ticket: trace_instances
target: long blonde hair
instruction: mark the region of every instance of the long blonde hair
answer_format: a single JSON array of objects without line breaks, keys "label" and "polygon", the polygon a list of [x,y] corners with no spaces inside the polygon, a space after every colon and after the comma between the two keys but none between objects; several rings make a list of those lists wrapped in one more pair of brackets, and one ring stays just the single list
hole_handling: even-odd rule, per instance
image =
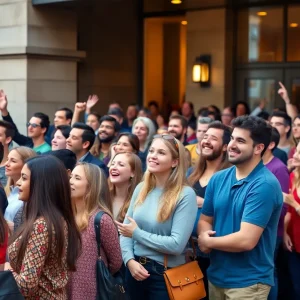
[{"label": "long blonde hair", "polygon": [[[140,159],[136,154],[129,152],[120,152],[122,153],[117,153],[112,160],[114,160],[115,157],[120,154],[125,154],[128,159],[128,162],[130,166],[131,170],[134,174],[133,178],[128,182],[128,192],[125,200],[117,216],[117,221],[122,222],[123,222],[127,212],[133,192],[136,187],[140,182],[142,178],[143,174],[142,173],[142,164]],[[114,197],[115,197],[116,193],[115,185],[111,182],[109,178],[108,179],[108,183],[111,197],[112,201]]]},{"label": "long blonde hair", "polygon": [[[172,169],[169,177],[165,184],[160,200],[160,206],[157,215],[157,220],[162,223],[169,219],[174,210],[176,205],[178,201],[183,188],[188,185],[186,178],[186,171],[187,169],[185,159],[185,149],[181,142],[175,138],[170,140],[160,137],[160,138],[170,151],[173,160],[178,160],[177,166]],[[146,198],[149,192],[151,192],[156,186],[156,180],[154,175],[147,170],[144,177],[144,182],[135,205],[135,206],[142,205]]]},{"label": "long blonde hair", "polygon": [[[90,216],[98,209],[102,210],[107,213],[111,216],[111,204],[109,190],[105,174],[98,166],[91,164],[83,162],[79,162],[76,166],[82,166],[88,183],[85,198],[84,196],[85,205],[85,209],[81,219],[77,224],[80,231],[82,231],[87,228],[89,221]],[[76,215],[76,206],[74,205],[73,209]]]},{"label": "long blonde hair", "polygon": [[[24,146],[20,146],[15,148],[14,148],[9,152],[15,151],[17,152],[21,159],[24,165],[27,159],[37,156],[36,152],[30,148]],[[11,191],[11,186],[16,184],[11,177],[8,177],[6,187],[5,185],[5,190],[7,197],[10,195]],[[21,177],[21,174],[20,175]]]}]

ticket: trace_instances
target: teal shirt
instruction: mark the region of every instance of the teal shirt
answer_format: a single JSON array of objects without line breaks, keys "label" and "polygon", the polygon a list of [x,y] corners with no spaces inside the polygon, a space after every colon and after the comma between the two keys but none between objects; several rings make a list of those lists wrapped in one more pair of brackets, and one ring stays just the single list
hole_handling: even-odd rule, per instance
[{"label": "teal shirt", "polygon": [[41,154],[44,153],[51,151],[51,146],[47,143],[46,142],[44,143],[39,146],[33,148],[34,151]]},{"label": "teal shirt", "polygon": [[[174,267],[185,263],[185,258],[184,251],[191,234],[196,217],[197,211],[197,206],[196,195],[194,191],[191,187],[184,187],[179,197],[180,197],[173,212],[168,220],[162,223],[157,222],[157,214],[160,203],[160,197],[164,189],[156,188],[149,193],[142,205],[134,207],[139,193],[143,184],[142,181],[136,188],[133,194],[127,215],[131,217],[136,221],[138,228],[134,230],[132,238],[122,237],[120,239],[123,259],[125,264],[136,256],[143,256],[162,264],[164,263],[164,255],[168,254],[168,267]],[[124,223],[129,223],[126,217]]]},{"label": "teal shirt", "polygon": [[216,231],[215,237],[225,236],[239,231],[241,222],[246,222],[260,227],[264,229],[262,234],[256,246],[251,251],[237,252],[229,252],[217,250],[212,250],[210,257],[210,265],[207,272],[208,280],[213,284],[221,288],[241,288],[260,283],[270,285],[274,285],[274,254],[277,235],[277,229],[283,203],[283,198],[280,185],[276,177],[260,162],[248,176],[240,181],[236,179],[236,166],[216,173],[210,180],[206,190],[204,203],[202,210],[202,214],[213,218],[213,230]]}]

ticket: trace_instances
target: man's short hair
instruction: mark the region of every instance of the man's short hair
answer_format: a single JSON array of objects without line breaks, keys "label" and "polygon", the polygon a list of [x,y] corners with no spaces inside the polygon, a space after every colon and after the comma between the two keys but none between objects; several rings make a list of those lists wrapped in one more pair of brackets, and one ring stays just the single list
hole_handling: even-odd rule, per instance
[{"label": "man's short hair", "polygon": [[114,108],[109,109],[108,113],[106,114],[109,115],[115,115],[119,117],[120,118],[124,118],[124,114],[122,109],[114,107]]},{"label": "man's short hair", "polygon": [[41,112],[36,112],[38,113],[34,113],[33,117],[35,117],[41,119],[41,123],[40,124],[41,128],[46,128],[46,130],[44,134],[45,136],[49,128],[50,124],[49,116]]},{"label": "man's short hair", "polygon": [[264,145],[264,149],[261,154],[262,157],[263,155],[270,143],[271,137],[271,130],[270,126],[268,126],[267,122],[261,118],[254,116],[240,116],[233,120],[232,124],[233,128],[238,128],[247,130],[250,132],[250,136],[253,141],[255,146],[258,144],[262,144]]},{"label": "man's short hair", "polygon": [[63,163],[67,171],[68,170],[73,170],[77,162],[76,155],[71,150],[67,149],[62,149],[58,150],[52,151],[46,154],[54,156],[57,158]]},{"label": "man's short hair", "polygon": [[5,133],[6,137],[11,137],[13,139],[15,135],[15,127],[10,123],[6,121],[2,120],[0,120],[0,127],[6,128],[5,129]]},{"label": "man's short hair", "polygon": [[72,129],[74,128],[78,129],[82,129],[83,130],[82,137],[82,143],[89,142],[89,147],[86,149],[89,150],[90,150],[94,143],[95,139],[95,133],[93,129],[89,126],[85,124],[80,122],[77,122],[73,124]]},{"label": "man's short hair", "polygon": [[272,148],[272,152],[276,149],[279,143],[280,139],[280,135],[278,131],[274,126],[273,128],[270,124],[269,126],[270,126],[272,131],[271,132],[271,138],[270,143],[273,142],[274,142],[275,145],[273,149]]},{"label": "man's short hair", "polygon": [[56,131],[59,130],[62,132],[63,136],[67,139],[69,137],[72,127],[68,125],[60,125],[56,127]]},{"label": "man's short hair", "polygon": [[73,115],[73,111],[70,109],[66,107],[61,107],[63,108],[60,108],[56,111],[64,111],[65,113],[66,119],[71,119],[72,121]]},{"label": "man's short hair", "polygon": [[[105,116],[101,117],[100,121],[100,125],[105,121],[113,123],[114,130],[115,132],[119,132],[121,129],[121,127],[119,123],[115,118],[108,115],[103,115]],[[110,111],[112,111],[111,109]]]},{"label": "man's short hair", "polygon": [[223,141],[223,145],[228,145],[231,139],[231,137],[232,131],[230,127],[225,125],[220,121],[213,121],[213,122],[209,124],[208,129],[212,128],[215,129],[219,129],[223,130],[223,138],[222,136]]},{"label": "man's short hair", "polygon": [[185,117],[184,117],[181,115],[174,115],[170,117],[169,122],[172,120],[180,120],[181,124],[181,125],[183,128],[184,129],[188,127],[188,122]]}]

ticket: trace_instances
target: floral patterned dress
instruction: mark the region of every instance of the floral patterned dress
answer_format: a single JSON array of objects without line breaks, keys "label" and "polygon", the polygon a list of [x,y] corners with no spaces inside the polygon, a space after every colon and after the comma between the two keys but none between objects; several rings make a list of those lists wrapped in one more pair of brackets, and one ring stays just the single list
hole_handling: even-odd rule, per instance
[{"label": "floral patterned dress", "polygon": [[[18,245],[21,237],[14,241],[14,243],[9,246],[8,253],[12,272],[19,288],[25,299],[48,299],[63,300],[67,299],[66,292],[66,287],[69,276],[67,269],[66,256],[66,250],[62,259],[63,264],[62,267],[58,263],[56,251],[56,245],[55,240],[52,244],[48,258],[46,260],[46,255],[48,251],[48,243],[49,233],[45,219],[41,217],[34,222],[33,230],[29,238],[22,265],[19,273],[16,272],[16,266]],[[65,224],[65,241],[67,242],[67,227]],[[66,244],[65,250],[69,246]]]}]

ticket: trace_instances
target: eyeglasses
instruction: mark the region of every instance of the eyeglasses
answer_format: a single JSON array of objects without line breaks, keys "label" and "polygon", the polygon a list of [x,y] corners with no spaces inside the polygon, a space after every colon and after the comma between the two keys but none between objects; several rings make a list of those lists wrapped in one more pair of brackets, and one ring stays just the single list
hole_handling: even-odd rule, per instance
[{"label": "eyeglasses", "polygon": [[285,124],[280,122],[274,122],[276,123],[271,122],[271,124],[270,122],[271,126],[285,126]]},{"label": "eyeglasses", "polygon": [[41,125],[39,124],[27,122],[29,123],[26,124],[28,128],[30,126],[33,128],[41,127]]},{"label": "eyeglasses", "polygon": [[178,143],[177,142],[174,136],[169,134],[156,134],[158,135],[154,135],[153,138],[153,139],[158,138],[162,138],[169,141],[173,141],[175,146],[176,146],[177,149],[179,149]]}]

